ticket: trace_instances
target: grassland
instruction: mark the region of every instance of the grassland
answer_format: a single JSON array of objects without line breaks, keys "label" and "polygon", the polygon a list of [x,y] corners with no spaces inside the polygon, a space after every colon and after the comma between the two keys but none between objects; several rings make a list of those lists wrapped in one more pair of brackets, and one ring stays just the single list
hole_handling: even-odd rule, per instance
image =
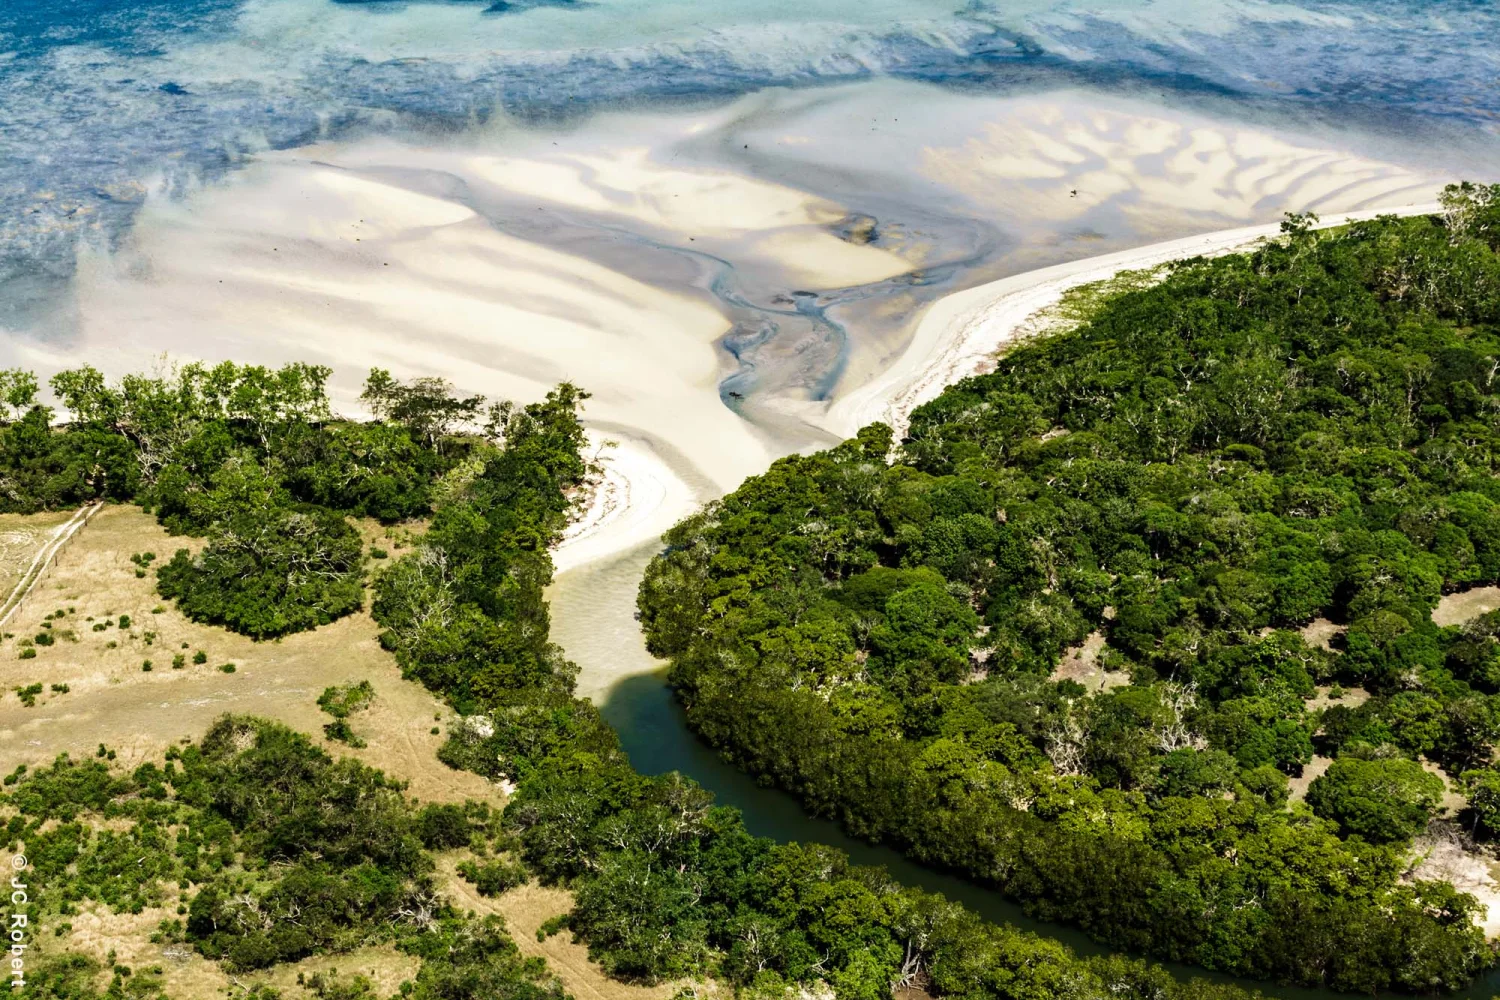
[{"label": "grassland", "polygon": [[[219,714],[234,712],[271,718],[318,737],[328,719],[315,702],[325,687],[368,679],[377,693],[371,706],[350,720],[366,747],[325,743],[331,753],[353,756],[408,783],[410,795],[426,803],[476,799],[503,806],[502,789],[475,774],[448,768],[435,758],[451,713],[419,684],[403,679],[393,657],[378,645],[378,628],[365,610],[311,632],[262,643],[186,620],[154,591],[154,572],[139,575],[131,557],[154,552],[159,560],[195,541],[167,535],[152,517],[133,507],[111,506],[98,513],[45,575],[0,646],[0,771],[45,762],[62,753],[91,758],[101,743],[115,751],[117,762],[127,768],[160,759],[169,745],[201,734]],[[118,915],[95,903],[82,906],[64,935],[48,945],[143,969],[161,967],[166,993],[179,999],[236,995],[261,982],[299,998],[298,977],[333,969],[370,978],[380,995],[390,995],[416,970],[417,960],[385,947],[315,958],[252,975],[232,976],[188,947],[149,941],[159,922],[177,915],[175,898],[166,905]],[[536,928],[572,906],[566,893],[529,884],[492,900],[479,896],[452,872],[451,859],[443,868],[445,890],[461,908],[504,916],[524,954],[546,958],[569,992],[583,1000],[666,1000],[675,987],[633,987],[610,980],[565,933],[537,941]],[[6,567],[27,554],[25,544],[41,545],[68,514],[49,514],[0,520]],[[396,552],[409,533],[362,524],[366,541]],[[37,683],[44,688],[29,708],[14,691]],[[35,645],[36,634],[53,634],[52,645]],[[206,662],[192,662],[201,649]]]}]

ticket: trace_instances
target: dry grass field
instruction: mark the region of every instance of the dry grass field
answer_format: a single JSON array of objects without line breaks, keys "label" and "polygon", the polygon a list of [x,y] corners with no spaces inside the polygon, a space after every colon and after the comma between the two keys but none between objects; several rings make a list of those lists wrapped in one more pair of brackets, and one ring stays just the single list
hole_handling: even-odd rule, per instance
[{"label": "dry grass field", "polygon": [[[40,583],[25,607],[6,627],[14,635],[0,645],[0,771],[49,760],[61,753],[90,756],[101,742],[116,751],[126,767],[159,756],[171,742],[200,735],[215,718],[229,711],[274,719],[321,738],[321,726],[330,719],[315,704],[327,686],[368,679],[377,693],[371,707],[350,720],[369,746],[358,750],[327,744],[411,783],[412,793],[425,801],[460,801],[468,797],[503,802],[499,789],[478,776],[449,769],[435,757],[449,713],[437,699],[418,684],[402,679],[394,658],[377,644],[378,626],[362,611],[317,630],[260,643],[218,628],[191,623],[154,592],[154,572],[139,578],[130,556],[154,551],[160,564],[177,549],[200,543],[170,536],[150,516],[131,506],[106,507],[83,529]],[[36,657],[21,660],[22,640],[44,632],[45,616],[59,610],[65,615],[52,621],[55,644],[36,647]],[[39,683],[45,688],[33,707],[25,707],[13,690]],[[207,655],[207,663],[191,663],[198,649]],[[188,660],[181,669],[173,669],[174,656]],[[222,672],[221,665],[233,663],[234,673]]]},{"label": "dry grass field", "polygon": [[5,602],[29,567],[34,557],[53,537],[55,533],[72,515],[72,510],[31,515],[0,514],[0,608],[4,607]]},{"label": "dry grass field", "polygon": [[[447,895],[459,907],[480,915],[493,914],[502,917],[523,955],[544,958],[576,1000],[669,1000],[686,984],[671,982],[648,987],[616,981],[605,975],[597,965],[589,960],[587,947],[575,941],[567,930],[537,941],[536,932],[547,920],[571,911],[573,903],[571,894],[564,890],[528,882],[497,897],[484,897],[456,874],[454,865],[466,855],[459,853],[439,858],[439,873]],[[695,984],[699,997],[705,992],[702,984]]]},{"label": "dry grass field", "polygon": [[[394,658],[377,643],[378,628],[365,611],[314,631],[259,643],[214,627],[192,624],[154,592],[154,571],[139,577],[131,556],[152,551],[160,565],[177,549],[202,543],[168,535],[150,516],[133,507],[110,506],[95,516],[48,571],[0,641],[0,772],[48,761],[60,753],[90,758],[101,743],[116,751],[119,764],[127,768],[159,758],[171,743],[197,737],[220,715],[229,711],[275,719],[317,738],[331,753],[351,755],[409,783],[409,794],[422,801],[485,800],[498,807],[505,801],[500,788],[474,774],[451,770],[435,758],[452,713],[420,685],[402,679]],[[185,946],[152,944],[148,937],[162,919],[176,916],[177,894],[169,892],[169,905],[129,916],[90,903],[71,919],[72,929],[46,946],[74,950],[141,968],[162,967],[168,995],[189,1000],[236,994],[262,981],[299,998],[296,976],[336,968],[343,974],[363,974],[375,981],[379,995],[390,995],[416,971],[416,961],[389,948],[368,948],[232,978]],[[643,988],[611,981],[566,932],[537,943],[536,927],[571,906],[567,893],[528,885],[497,900],[486,900],[453,875],[451,858],[441,871],[447,890],[459,907],[504,916],[524,954],[545,957],[568,991],[581,1000],[666,1000],[676,987]],[[322,740],[321,726],[330,719],[315,704],[324,687],[368,679],[377,693],[370,707],[349,719],[368,746],[358,749]],[[5,571],[24,555],[22,565],[68,514],[0,519]],[[362,525],[367,540],[398,555],[397,546],[377,524]],[[23,641],[47,630],[56,640],[22,660]],[[34,706],[27,708],[14,689],[43,684]],[[204,664],[191,663],[199,649],[208,657]],[[176,655],[188,661],[174,670]]]},{"label": "dry grass field", "polygon": [[414,976],[421,962],[390,947],[365,947],[342,955],[320,956],[258,972],[233,975],[194,952],[190,946],[153,944],[148,939],[161,920],[176,917],[175,908],[154,907],[137,914],[115,914],[99,904],[88,904],[69,919],[73,930],[44,946],[90,955],[108,968],[112,952],[117,963],[136,969],[161,968],[167,995],[182,1000],[206,1000],[222,996],[243,996],[253,985],[266,984],[281,990],[289,1000],[309,995],[296,988],[298,977],[337,970],[341,976],[364,975],[374,983],[380,996],[394,996],[402,981]]}]

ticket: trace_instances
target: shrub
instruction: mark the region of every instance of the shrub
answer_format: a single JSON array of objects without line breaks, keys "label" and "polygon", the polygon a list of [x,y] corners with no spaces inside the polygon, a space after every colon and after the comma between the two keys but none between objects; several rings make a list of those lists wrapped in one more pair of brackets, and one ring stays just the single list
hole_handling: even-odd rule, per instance
[{"label": "shrub", "polygon": [[1444,787],[1442,779],[1426,771],[1416,762],[1404,759],[1364,759],[1344,755],[1333,762],[1327,772],[1313,781],[1307,791],[1306,800],[1316,815],[1337,822],[1345,833],[1360,835],[1373,844],[1407,840],[1424,828],[1442,798]]},{"label": "shrub", "polygon": [[210,529],[210,544],[196,558],[183,548],[158,573],[158,589],[164,597],[176,599],[180,610],[193,621],[220,625],[259,640],[314,628],[357,610],[362,604],[361,542],[357,532],[341,516],[326,510],[275,508],[234,512]]},{"label": "shrub", "polygon": [[466,860],[455,867],[462,878],[474,885],[479,895],[487,897],[497,896],[526,882],[526,871],[519,863],[495,860],[482,864]]}]

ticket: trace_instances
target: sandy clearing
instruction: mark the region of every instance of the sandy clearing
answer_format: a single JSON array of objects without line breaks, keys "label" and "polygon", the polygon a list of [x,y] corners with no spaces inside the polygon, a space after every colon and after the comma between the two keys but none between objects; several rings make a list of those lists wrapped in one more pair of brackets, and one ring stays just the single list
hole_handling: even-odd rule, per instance
[{"label": "sandy clearing", "polygon": [[1315,688],[1315,695],[1305,701],[1305,709],[1310,712],[1318,712],[1337,706],[1355,709],[1369,700],[1372,695],[1362,687],[1346,687],[1342,689],[1342,694],[1336,699],[1332,697],[1333,685],[1320,685]]},{"label": "sandy clearing", "polygon": [[444,892],[456,907],[479,915],[496,914],[504,919],[507,929],[523,955],[543,958],[573,996],[581,1000],[668,1000],[686,983],[666,982],[649,987],[611,979],[600,966],[589,959],[587,946],[574,941],[572,933],[565,931],[537,940],[537,930],[548,920],[571,911],[574,904],[572,895],[566,890],[530,882],[496,897],[482,896],[456,873],[455,867],[462,855],[452,854],[438,858],[438,875]]},{"label": "sandy clearing", "polygon": [[1441,627],[1461,624],[1500,608],[1500,587],[1489,586],[1475,588],[1442,596],[1432,614],[1433,623]]},{"label": "sandy clearing", "polygon": [[1107,671],[1097,663],[1107,645],[1103,632],[1095,631],[1088,635],[1082,643],[1065,651],[1050,676],[1052,681],[1071,680],[1090,690],[1102,692],[1114,687],[1130,684],[1130,674],[1120,671]]},{"label": "sandy clearing", "polygon": [[1500,937],[1500,884],[1495,877],[1493,856],[1472,850],[1473,844],[1454,823],[1439,820],[1429,825],[1428,829],[1414,840],[1408,856],[1409,869],[1406,878],[1447,881],[1461,891],[1473,894],[1486,909],[1480,923],[1488,940]]},{"label": "sandy clearing", "polygon": [[[178,548],[202,544],[169,536],[152,518],[134,507],[107,505],[64,552],[13,624],[16,638],[0,644],[0,770],[47,761],[62,752],[89,757],[100,742],[115,749],[126,766],[157,757],[173,741],[198,737],[223,712],[248,713],[280,721],[315,737],[332,753],[354,756],[410,784],[412,793],[425,801],[504,800],[496,786],[471,773],[452,770],[435,759],[450,712],[420,685],[403,679],[393,657],[378,645],[378,627],[364,611],[313,631],[263,643],[188,621],[154,592],[154,574],[137,577],[130,555],[150,551],[162,562]],[[358,750],[321,740],[321,726],[329,720],[315,703],[324,687],[368,678],[377,692],[371,707],[350,720],[368,746]],[[36,658],[19,660],[19,640],[41,633],[44,615],[70,607],[74,612],[52,622],[56,644],[37,648]],[[34,707],[26,708],[11,690],[36,682],[47,686]],[[201,648],[209,659],[202,665],[191,664],[191,655]],[[384,529],[365,523],[366,538],[379,538]],[[171,668],[177,654],[189,658],[182,669]],[[232,674],[217,669],[226,662],[236,665]],[[132,619],[128,628],[117,625],[123,614]],[[51,690],[51,685],[68,686],[66,693]]]}]

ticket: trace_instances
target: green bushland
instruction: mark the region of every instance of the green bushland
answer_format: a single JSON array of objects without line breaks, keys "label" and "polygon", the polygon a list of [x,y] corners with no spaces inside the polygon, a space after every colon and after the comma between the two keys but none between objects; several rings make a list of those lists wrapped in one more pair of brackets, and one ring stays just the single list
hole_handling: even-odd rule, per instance
[{"label": "green bushland", "polygon": [[[78,763],[64,755],[43,768],[21,768],[6,779],[7,834],[29,859],[31,949],[26,962],[33,994],[58,998],[160,996],[160,976],[116,966],[114,983],[98,991],[102,971],[93,960],[53,945],[81,904],[91,901],[125,914],[178,901],[179,918],[165,918],[151,940],[189,945],[233,975],[363,945],[387,944],[423,960],[418,972],[401,993],[416,1000],[562,1000],[564,993],[539,960],[522,958],[496,918],[477,919],[456,910],[437,892],[431,848],[461,846],[488,855],[497,845],[498,818],[480,802],[460,807],[441,844],[431,843],[429,808],[417,809],[398,785],[379,772],[350,759],[334,759],[301,734],[264,720],[226,715],[197,743],[170,749],[163,764],[145,763],[127,775],[98,759]],[[278,994],[262,988],[265,1000]]]},{"label": "green bushland", "polygon": [[[1428,824],[1442,789],[1415,761],[1425,758],[1489,796],[1474,828],[1493,831],[1499,779],[1490,769],[1500,728],[1500,614],[1460,628],[1436,628],[1429,616],[1442,592],[1500,581],[1500,188],[1450,187],[1443,215],[1315,230],[1300,216],[1254,252],[1178,263],[1149,281],[1086,297],[1076,325],[1013,348],[990,374],[964,380],[918,410],[900,447],[882,424],[827,452],[789,457],[672,531],[641,586],[639,604],[652,652],[665,657],[695,732],[751,773],[796,793],[813,813],[837,818],[852,832],[995,885],[1039,917],[1075,924],[1106,943],[1232,973],[1361,991],[1454,989],[1492,962],[1471,899],[1444,883],[1403,879],[1409,838]],[[1064,651],[1095,631],[1106,641],[1101,666],[1129,674],[1129,684],[1101,692],[1049,677]],[[1309,711],[1315,686],[1332,682],[1368,689],[1368,703]],[[1288,804],[1287,784],[1318,752],[1338,758],[1301,803]],[[1333,652],[1308,645],[1296,629],[1321,615],[1348,626]]]},{"label": "green bushland", "polygon": [[[431,850],[468,850],[458,869],[482,894],[501,891],[530,874],[572,890],[578,903],[565,922],[609,971],[634,981],[709,974],[765,1000],[830,988],[840,1000],[879,1000],[903,983],[974,1000],[1062,995],[1146,1000],[1247,997],[1237,988],[1177,983],[1162,970],[1132,959],[1080,959],[1055,942],[986,923],[937,896],[905,888],[825,847],[777,844],[748,834],[737,814],[682,777],[647,778],[635,773],[592,704],[572,696],[574,669],[550,641],[543,588],[552,576],[548,548],[565,526],[571,495],[586,475],[577,410],[583,393],[564,385],[539,404],[494,412],[485,446],[471,446],[428,493],[432,528],[377,578],[374,610],[404,671],[446,695],[467,716],[452,725],[441,757],[457,766],[520,784],[500,823],[479,805],[412,807],[392,781],[353,760],[336,760],[304,737],[271,723],[226,717],[199,742],[125,775],[110,768],[111,753],[10,776],[10,833],[35,859],[40,928],[60,928],[84,898],[127,911],[176,901],[181,912],[158,928],[159,941],[189,944],[233,973],[384,941],[424,959],[409,996],[441,998],[555,996],[537,964],[521,962],[497,925],[455,915],[434,887]],[[99,982],[105,975],[76,956],[40,954],[55,982]],[[231,519],[268,492],[260,487],[236,492],[218,519]],[[347,691],[323,700],[337,712],[352,706]],[[118,975],[115,993],[152,980]],[[462,442],[433,443],[424,431],[421,440],[451,456]]]},{"label": "green bushland", "polygon": [[[784,845],[749,835],[736,811],[713,805],[711,794],[678,775],[648,778],[635,772],[593,705],[572,695],[575,669],[550,642],[543,589],[552,576],[548,548],[565,524],[569,493],[583,481],[582,434],[575,411],[583,395],[565,386],[542,402],[510,414],[502,454],[467,479],[456,478],[436,507],[431,528],[378,579],[374,612],[405,671],[447,696],[465,717],[453,724],[439,756],[451,765],[519,784],[504,816],[504,835],[530,873],[575,892],[576,906],[565,922],[610,974],[640,983],[710,974],[754,997],[785,998],[829,986],[840,1000],[882,1000],[898,985],[925,985],[941,995],[970,998],[1078,996],[1131,998],[1246,997],[1238,988],[1177,983],[1161,969],[1128,959],[1082,960],[1055,942],[984,922],[959,906],[895,883],[882,871],[852,866],[839,851],[820,846]],[[520,876],[511,859],[463,864],[458,871],[482,893],[501,891]],[[435,838],[450,820],[435,812],[430,823]]]},{"label": "green bushland", "polygon": [[[334,418],[325,391],[330,368],[294,363],[275,369],[226,362],[211,367],[195,363],[154,375],[128,375],[112,385],[92,366],[61,372],[49,381],[72,421],[54,428],[54,411],[36,400],[40,385],[28,371],[0,371],[4,418],[0,423],[0,511],[27,512],[71,506],[92,500],[132,501],[149,508],[171,532],[205,537],[208,543],[196,556],[183,548],[157,569],[159,589],[190,618],[262,639],[317,627],[361,608],[364,595],[363,543],[347,517],[366,516],[389,522],[428,515],[445,474],[466,463],[482,462],[512,409],[509,403],[494,403],[484,414],[482,397],[456,398],[446,380],[426,378],[403,383],[378,368],[371,372],[362,397],[381,419],[366,423]],[[155,556],[135,554],[136,575],[145,577]]]}]

